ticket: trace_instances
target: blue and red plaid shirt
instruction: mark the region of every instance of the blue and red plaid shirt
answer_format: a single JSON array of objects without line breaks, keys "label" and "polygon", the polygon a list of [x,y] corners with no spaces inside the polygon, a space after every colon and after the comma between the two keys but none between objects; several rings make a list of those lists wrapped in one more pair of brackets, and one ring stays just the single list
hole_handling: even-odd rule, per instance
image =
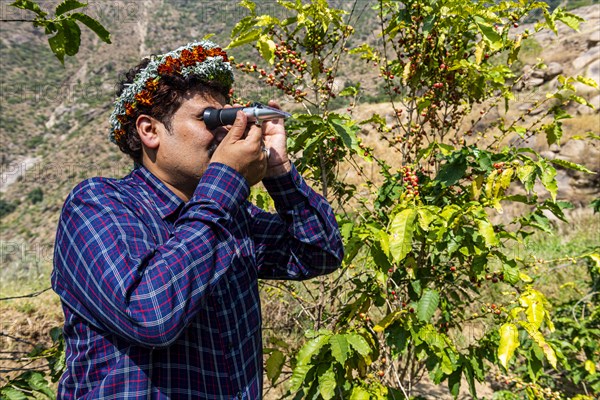
[{"label": "blue and red plaid shirt", "polygon": [[293,167],[290,174],[262,181],[276,204],[277,213],[267,213],[248,202],[249,188],[244,178],[231,168],[213,162],[202,177],[191,200],[184,203],[144,167],[139,167],[123,179],[92,178],[78,185],[68,197],[63,208],[57,232],[52,284],[61,299],[64,308],[67,369],[59,384],[59,399],[257,399],[261,398],[263,366],[258,278],[301,280],[332,272],[340,265],[343,251],[339,230],[329,204],[309,187]]}]

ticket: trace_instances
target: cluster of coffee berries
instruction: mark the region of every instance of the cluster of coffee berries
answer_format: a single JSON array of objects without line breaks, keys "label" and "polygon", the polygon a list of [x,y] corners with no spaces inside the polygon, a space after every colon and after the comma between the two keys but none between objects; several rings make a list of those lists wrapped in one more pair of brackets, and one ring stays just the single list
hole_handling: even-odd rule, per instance
[{"label": "cluster of coffee berries", "polygon": [[386,374],[385,370],[387,362],[387,358],[383,357],[379,359],[379,361],[380,365],[378,366],[379,368],[377,372],[377,376],[381,377],[379,378],[384,378]]},{"label": "cluster of coffee berries", "polygon": [[[298,53],[290,48],[283,42],[279,43],[281,44],[276,45],[274,53],[275,57],[281,61],[280,69],[276,69],[275,72],[281,72],[282,74],[286,72],[290,72],[294,69],[300,72],[305,71],[308,66],[306,60],[301,59]],[[284,62],[287,66],[285,68],[281,68]]]},{"label": "cluster of coffee berries", "polygon": [[450,138],[450,143],[451,143],[456,146],[464,146],[466,143],[466,141],[464,137],[457,137],[455,138]]},{"label": "cluster of coffee berries", "polygon": [[443,321],[438,324],[438,328],[440,332],[448,332],[449,329],[451,325],[450,324],[448,321]]},{"label": "cluster of coffee berries", "polygon": [[364,144],[361,140],[358,144],[358,146],[360,149],[362,153],[361,155],[365,157],[368,157],[373,155],[373,149]]},{"label": "cluster of coffee berries", "polygon": [[398,300],[399,299],[397,291],[393,289],[389,289],[388,291],[388,295],[389,297],[393,297],[394,300]]},{"label": "cluster of coffee berries", "polygon": [[278,88],[286,94],[292,96],[296,101],[300,102],[306,97],[308,93],[298,88],[303,82],[303,75],[308,66],[306,60],[303,60],[298,53],[290,48],[283,41],[280,44],[276,45],[274,53],[276,60],[274,67],[273,72],[267,72],[266,70],[248,62],[244,63],[239,63],[234,66],[240,70],[247,73],[258,73],[260,78],[268,85]]},{"label": "cluster of coffee berries", "polygon": [[505,166],[505,163],[503,162],[497,162],[499,163],[495,163],[492,165],[495,170],[500,174],[502,173]]},{"label": "cluster of coffee berries", "polygon": [[368,314],[362,312],[358,315],[361,320],[367,323],[369,323],[371,320]]},{"label": "cluster of coffee berries", "polygon": [[483,306],[482,307],[482,312],[486,313],[485,312],[496,315],[500,315],[502,312],[499,306],[494,303],[487,303]]},{"label": "cluster of coffee berries", "polygon": [[257,66],[256,64],[252,64],[249,62],[245,62],[247,63],[241,63],[235,64],[235,67],[240,70],[247,73],[252,72],[256,72],[258,67]]},{"label": "cluster of coffee berries", "polygon": [[504,274],[501,272],[492,272],[494,273],[490,273],[486,274],[485,279],[492,282],[493,283],[497,283],[504,280]]},{"label": "cluster of coffee berries", "polygon": [[497,373],[494,378],[499,383],[505,386],[513,389],[513,392],[527,391],[527,394],[537,399],[558,400],[562,398],[561,394],[552,390],[551,388],[543,388],[536,383],[530,382],[526,382],[519,377],[513,376],[512,377]]},{"label": "cluster of coffee berries", "polygon": [[481,280],[480,280],[476,277],[475,276],[471,276],[469,279],[472,284],[478,288],[481,288]]},{"label": "cluster of coffee berries", "polygon": [[406,189],[407,197],[419,197],[419,179],[417,175],[415,170],[410,166],[402,166],[400,170],[405,189]]},{"label": "cluster of coffee berries", "polygon": [[325,149],[325,163],[329,165],[333,165],[343,159],[347,154],[346,148],[343,143],[340,143],[340,139],[335,136],[331,136],[323,139],[323,145]]},{"label": "cluster of coffee berries", "polygon": [[388,80],[392,80],[396,77],[395,76],[391,71],[387,70],[386,69],[386,68],[382,66],[380,69],[379,77],[384,77]]}]

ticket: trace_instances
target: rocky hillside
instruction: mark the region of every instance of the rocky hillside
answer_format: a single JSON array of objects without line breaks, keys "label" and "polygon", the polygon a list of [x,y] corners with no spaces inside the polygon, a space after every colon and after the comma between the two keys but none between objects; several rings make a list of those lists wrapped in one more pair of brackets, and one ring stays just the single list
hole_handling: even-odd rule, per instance
[{"label": "rocky hillside", "polygon": [[[108,118],[119,73],[150,53],[160,53],[215,32],[213,40],[222,44],[228,44],[228,33],[234,22],[240,19],[248,12],[233,1],[206,2],[146,0],[133,2],[91,2],[87,12],[102,22],[111,33],[113,45],[106,45],[84,29],[80,53],[73,59],[67,59],[64,69],[50,52],[44,35],[24,23],[4,23],[0,25],[0,59],[2,64],[0,105],[1,175],[0,184],[2,267],[0,288],[15,277],[26,277],[32,271],[32,259],[48,266],[51,260],[54,233],[61,206],[70,189],[84,178],[98,175],[121,176],[131,168],[131,162],[107,141]],[[578,33],[559,27],[559,36],[549,33],[540,34],[524,48],[522,66],[528,75],[522,86],[519,96],[525,96],[533,102],[555,84],[557,74],[580,74],[600,81],[600,4],[574,10],[587,20]],[[565,121],[566,136],[561,147],[544,148],[543,143],[533,143],[538,149],[587,166],[600,173],[600,154],[598,148],[570,138],[590,132],[600,134],[600,118],[597,112],[600,107],[600,91],[583,88],[583,95],[598,109],[594,112],[574,105],[571,111],[575,118]],[[562,192],[585,203],[590,197],[598,195],[600,183],[596,178],[561,171],[560,181]],[[357,41],[371,40],[374,30],[368,30],[368,9],[357,25],[363,29]],[[349,68],[342,78],[356,82],[366,79],[364,70]],[[238,61],[257,58],[251,50],[230,51]],[[530,69],[537,57],[545,58],[548,68],[540,72]],[[10,9],[3,1],[2,6],[8,17],[25,17],[22,13]],[[251,94],[263,100],[275,94],[264,90]],[[257,12],[269,12],[269,3],[259,3]],[[239,87],[247,94],[251,93],[251,87],[241,82]],[[376,109],[376,105],[366,105],[361,112]]]},{"label": "rocky hillside", "polygon": [[[577,33],[564,25],[557,25],[558,35],[550,31],[542,31],[534,36],[534,42],[524,49],[523,62],[523,79],[516,87],[518,100],[528,99],[519,106],[521,111],[528,109],[536,101],[544,98],[546,93],[557,87],[559,75],[590,78],[600,83],[600,4],[574,9],[574,13],[587,20],[581,26]],[[565,160],[582,164],[595,171],[595,175],[568,170],[558,170],[557,178],[561,195],[578,206],[585,206],[600,193],[600,149],[598,140],[592,141],[579,140],[590,132],[600,136],[600,90],[577,82],[575,86],[578,94],[593,104],[594,109],[578,103],[569,104],[567,110],[574,118],[565,120],[564,125],[565,134],[560,145],[555,144],[549,147],[544,139],[525,144],[534,148],[550,159],[557,157]],[[540,60],[544,61],[546,68],[536,69],[532,66]],[[541,113],[544,109],[538,109],[532,113]]]},{"label": "rocky hillside", "polygon": [[[539,56],[549,66],[542,72],[529,70],[527,65],[523,67],[527,78],[524,82],[523,94],[537,92],[537,96],[543,96],[547,88],[556,87],[558,73],[568,76],[582,76],[593,79],[600,84],[600,4],[581,8],[574,12],[587,20],[577,33],[563,26],[558,27],[558,37],[551,32],[541,32],[535,38],[541,49]],[[575,117],[565,122],[566,134],[561,146],[553,145],[548,148],[546,144],[536,143],[536,147],[548,158],[559,157],[566,160],[583,164],[598,174],[595,175],[583,174],[578,172],[560,170],[558,175],[559,191],[578,205],[587,205],[593,197],[598,197],[600,190],[600,149],[597,139],[593,145],[577,138],[591,132],[600,136],[600,90],[576,82],[577,92],[591,103],[595,109],[576,103],[569,106],[569,113]]]}]

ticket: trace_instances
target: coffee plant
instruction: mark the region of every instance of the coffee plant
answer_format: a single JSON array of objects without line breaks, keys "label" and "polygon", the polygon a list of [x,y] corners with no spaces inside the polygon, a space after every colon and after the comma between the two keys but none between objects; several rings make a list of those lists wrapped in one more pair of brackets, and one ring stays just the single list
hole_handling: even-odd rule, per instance
[{"label": "coffee plant", "polygon": [[[65,345],[61,328],[55,327],[50,330],[50,336],[53,344],[49,346],[37,345],[25,358],[24,368],[19,368],[25,371],[14,378],[9,380],[4,386],[0,387],[0,398],[10,400],[41,399],[56,399],[56,395],[53,388],[60,378],[65,369]],[[43,367],[30,367],[31,364],[40,360],[46,361]]]},{"label": "coffee plant", "polygon": [[110,44],[110,34],[103,25],[89,15],[79,11],[73,12],[75,10],[86,7],[88,3],[82,3],[76,0],[64,0],[57,5],[54,11],[54,17],[49,17],[50,14],[42,9],[39,3],[31,0],[17,0],[8,5],[13,7],[34,13],[35,15],[32,20],[10,19],[2,19],[2,22],[31,22],[35,28],[40,27],[44,29],[44,34],[48,36],[48,43],[50,48],[58,60],[64,65],[64,56],[73,56],[78,53],[81,41],[81,29],[79,25],[81,23],[93,32],[104,42]]},{"label": "coffee plant", "polygon": [[[598,87],[595,81],[582,77],[558,76],[556,89],[523,111],[513,87],[523,78],[510,67],[518,58],[522,41],[544,28],[556,32],[560,22],[576,30],[583,19],[557,8],[550,13],[545,2],[429,0],[355,2],[337,10],[324,1],[277,1],[285,18],[257,14],[254,2],[243,0],[249,12],[232,30],[230,47],[253,45],[264,61],[261,65],[240,63],[237,68],[294,100],[301,109],[288,124],[290,151],[296,154],[296,165],[335,205],[347,253],[341,270],[312,284],[267,283],[264,294],[279,299],[307,340],[300,346],[279,334],[272,335],[265,350],[267,378],[274,386],[286,382],[289,397],[307,399],[400,399],[412,396],[414,386],[427,374],[434,384],[445,384],[456,398],[464,381],[473,397],[477,396],[475,383],[495,373],[503,381],[505,398],[565,398],[554,376],[558,373],[586,398],[599,393],[598,310],[597,274],[600,263],[597,247],[571,257],[575,263],[588,263],[592,278],[586,298],[553,308],[535,280],[540,261],[518,250],[532,233],[551,231],[550,215],[567,222],[565,210],[574,206],[560,199],[556,177],[558,167],[591,173],[586,167],[564,160],[546,158],[527,143],[540,136],[550,144],[560,144],[569,103],[590,104],[576,93],[575,82]],[[354,110],[371,89],[387,95],[386,115],[371,114],[367,119],[354,118]],[[366,6],[376,12],[378,40],[360,43],[352,37]],[[366,66],[373,67],[377,82],[340,86],[343,69]],[[378,152],[363,143],[362,131],[375,130],[386,149]],[[535,15],[544,15],[531,32],[518,26]],[[597,134],[589,133],[586,140],[598,140]]]}]

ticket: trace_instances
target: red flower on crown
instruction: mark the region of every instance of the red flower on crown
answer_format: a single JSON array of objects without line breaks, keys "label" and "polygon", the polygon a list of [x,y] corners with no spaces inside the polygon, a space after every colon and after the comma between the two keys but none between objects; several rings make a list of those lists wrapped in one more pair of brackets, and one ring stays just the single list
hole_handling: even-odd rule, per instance
[{"label": "red flower on crown", "polygon": [[224,59],[222,60],[226,62],[228,61],[227,54],[219,47],[215,47],[217,48],[208,49],[207,52],[207,56],[212,57],[220,56]]},{"label": "red flower on crown", "polygon": [[158,66],[158,75],[165,75],[179,73],[181,72],[182,63],[180,59],[171,57],[173,56],[169,56],[165,59],[164,63]]},{"label": "red flower on crown", "polygon": [[154,78],[156,79],[148,79],[145,84],[145,88],[149,91],[151,92],[155,91],[158,85],[158,79]]},{"label": "red flower on crown", "polygon": [[145,89],[135,95],[135,100],[136,100],[138,104],[145,106],[151,106],[152,104],[152,95],[149,91]]},{"label": "red flower on crown", "polygon": [[194,54],[191,50],[185,49],[181,52],[181,53],[180,57],[181,61],[185,67],[188,67],[193,65],[196,64],[197,60]]},{"label": "red flower on crown", "polygon": [[133,104],[129,103],[125,103],[125,112],[128,117],[134,116],[135,112],[135,107]]},{"label": "red flower on crown", "polygon": [[118,129],[114,131],[114,138],[117,143],[119,142],[121,138],[125,135],[125,131],[122,129]]},{"label": "red flower on crown", "polygon": [[195,64],[200,63],[205,61],[207,57],[214,57],[221,56],[225,62],[228,62],[227,54],[219,47],[210,49],[206,49],[201,46],[197,46],[191,49],[185,49],[181,51],[179,58],[175,58],[171,56],[166,57],[164,61],[158,66],[157,71],[159,75],[166,75],[180,73],[182,68],[192,66]]},{"label": "red flower on crown", "polygon": [[197,62],[201,63],[202,62],[206,59],[206,53],[205,49],[201,46],[195,46],[192,51],[197,61]]}]

